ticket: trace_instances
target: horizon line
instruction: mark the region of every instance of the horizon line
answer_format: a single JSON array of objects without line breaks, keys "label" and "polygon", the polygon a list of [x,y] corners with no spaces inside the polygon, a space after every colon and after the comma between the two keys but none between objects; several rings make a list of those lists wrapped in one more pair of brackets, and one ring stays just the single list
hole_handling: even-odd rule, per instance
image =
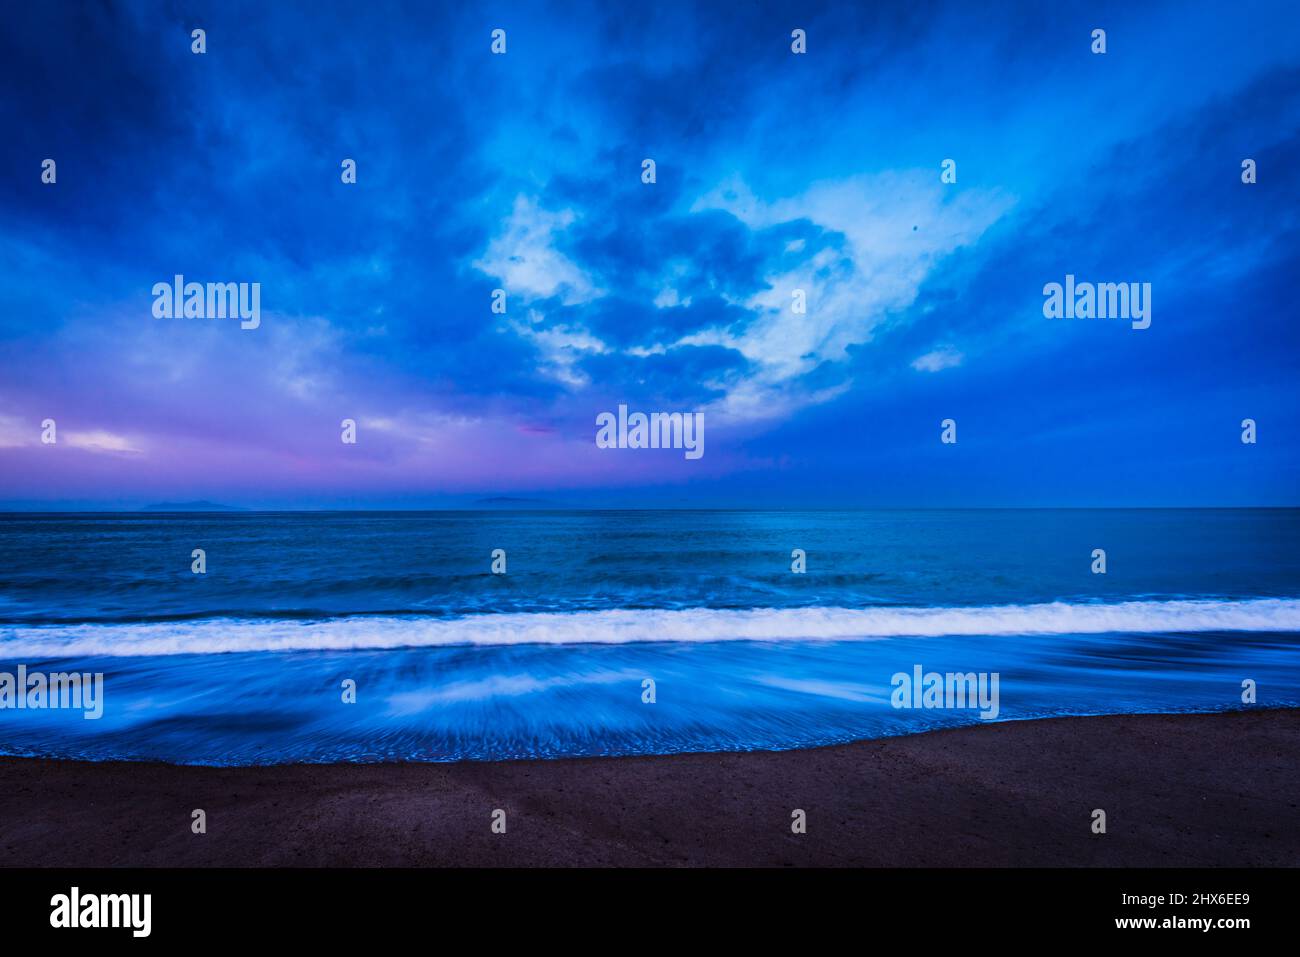
[{"label": "horizon line", "polygon": [[693,505],[581,505],[539,504],[534,506],[500,507],[481,506],[363,507],[255,507],[229,506],[214,508],[58,508],[0,508],[0,516],[21,515],[199,515],[409,513],[471,512],[475,513],[538,512],[615,512],[619,511],[744,512],[776,511],[795,512],[988,511],[1195,511],[1200,510],[1231,511],[1300,510],[1300,504],[1270,505],[1043,505],[1025,506],[1003,505],[973,506],[786,506],[778,505],[707,506]]}]

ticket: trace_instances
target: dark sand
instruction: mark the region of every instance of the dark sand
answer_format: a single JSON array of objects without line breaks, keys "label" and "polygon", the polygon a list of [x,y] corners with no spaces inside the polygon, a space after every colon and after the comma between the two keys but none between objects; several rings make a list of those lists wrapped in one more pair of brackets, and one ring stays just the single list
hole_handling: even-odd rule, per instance
[{"label": "dark sand", "polygon": [[[134,763],[100,764],[0,757],[0,864],[13,866],[210,865],[513,866],[522,865],[1215,866],[1300,865],[1300,709],[1213,714],[1092,717],[1005,723],[803,751],[488,763],[290,766],[220,769]],[[208,834],[190,833],[193,808],[207,810]],[[507,834],[490,833],[492,809],[507,810]],[[807,811],[807,834],[791,834],[791,810]],[[1107,811],[1107,834],[1090,833],[1093,808]]]}]

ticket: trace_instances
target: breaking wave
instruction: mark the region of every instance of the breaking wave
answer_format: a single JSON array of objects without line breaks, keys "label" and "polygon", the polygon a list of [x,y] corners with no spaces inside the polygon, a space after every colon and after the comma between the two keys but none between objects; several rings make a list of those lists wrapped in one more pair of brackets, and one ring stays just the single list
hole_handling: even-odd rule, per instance
[{"label": "breaking wave", "polygon": [[0,625],[0,657],[111,657],[458,646],[546,645],[748,641],[850,641],[916,636],[1104,634],[1109,633],[1279,632],[1300,631],[1300,599],[1260,599],[1235,601],[1209,600],[1131,601],[1116,603],[1051,603],[973,607],[769,608],[749,609],[624,609],[559,613],[506,613],[447,618],[411,616],[260,620],[225,618],[125,624]]}]

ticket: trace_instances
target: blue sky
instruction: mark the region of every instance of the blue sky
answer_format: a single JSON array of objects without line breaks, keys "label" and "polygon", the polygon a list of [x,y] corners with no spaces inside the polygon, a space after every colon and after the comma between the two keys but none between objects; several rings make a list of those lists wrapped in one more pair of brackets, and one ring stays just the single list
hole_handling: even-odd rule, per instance
[{"label": "blue sky", "polygon": [[[389,4],[46,4],[6,8],[1,34],[0,249],[0,503],[28,507],[207,499],[263,507],[425,506],[506,494],[574,504],[838,506],[1295,505],[1300,484],[1300,405],[1296,399],[1300,29],[1289,4]],[[707,454],[694,462],[668,450],[596,449],[595,416],[622,403],[640,411],[704,411]],[[192,280],[261,282],[262,325],[153,317],[151,287],[180,273]],[[1070,273],[1088,281],[1152,283],[1152,324],[1043,318],[1043,287]],[[357,445],[339,442],[342,418],[359,422]],[[942,419],[958,422],[958,444],[939,443]],[[1258,421],[1258,444],[1240,442],[1242,418]],[[40,443],[43,419],[57,420],[59,443]],[[506,29],[507,54],[490,53],[492,29]],[[807,54],[790,52],[792,29],[807,30]],[[44,158],[57,159],[57,184],[40,182]],[[1107,53],[1090,52],[1092,29],[1107,30]],[[340,182],[342,159],[356,159],[357,183]],[[1245,157],[1258,162],[1258,183],[1240,182]],[[490,312],[494,288],[507,290],[507,314]],[[193,28],[207,30],[207,53],[191,53]],[[656,160],[657,182],[641,183],[642,159]],[[793,288],[807,293],[807,313],[790,310]],[[955,160],[957,183],[941,183],[940,165]]]}]

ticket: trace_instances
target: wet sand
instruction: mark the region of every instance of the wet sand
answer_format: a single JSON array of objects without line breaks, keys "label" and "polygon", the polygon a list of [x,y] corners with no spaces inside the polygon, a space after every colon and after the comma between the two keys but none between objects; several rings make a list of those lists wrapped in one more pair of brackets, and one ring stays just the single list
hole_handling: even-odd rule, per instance
[{"label": "wet sand", "polygon": [[[256,768],[200,768],[151,763],[104,763],[0,757],[0,865],[11,866],[1020,866],[1300,866],[1300,709],[1205,714],[1065,718],[995,724],[800,751],[454,764],[296,765]],[[206,811],[207,834],[191,832],[191,811]],[[807,833],[791,833],[792,810],[806,811]],[[1093,809],[1106,811],[1106,834],[1092,834]],[[505,810],[506,833],[492,833],[493,810]]]}]

